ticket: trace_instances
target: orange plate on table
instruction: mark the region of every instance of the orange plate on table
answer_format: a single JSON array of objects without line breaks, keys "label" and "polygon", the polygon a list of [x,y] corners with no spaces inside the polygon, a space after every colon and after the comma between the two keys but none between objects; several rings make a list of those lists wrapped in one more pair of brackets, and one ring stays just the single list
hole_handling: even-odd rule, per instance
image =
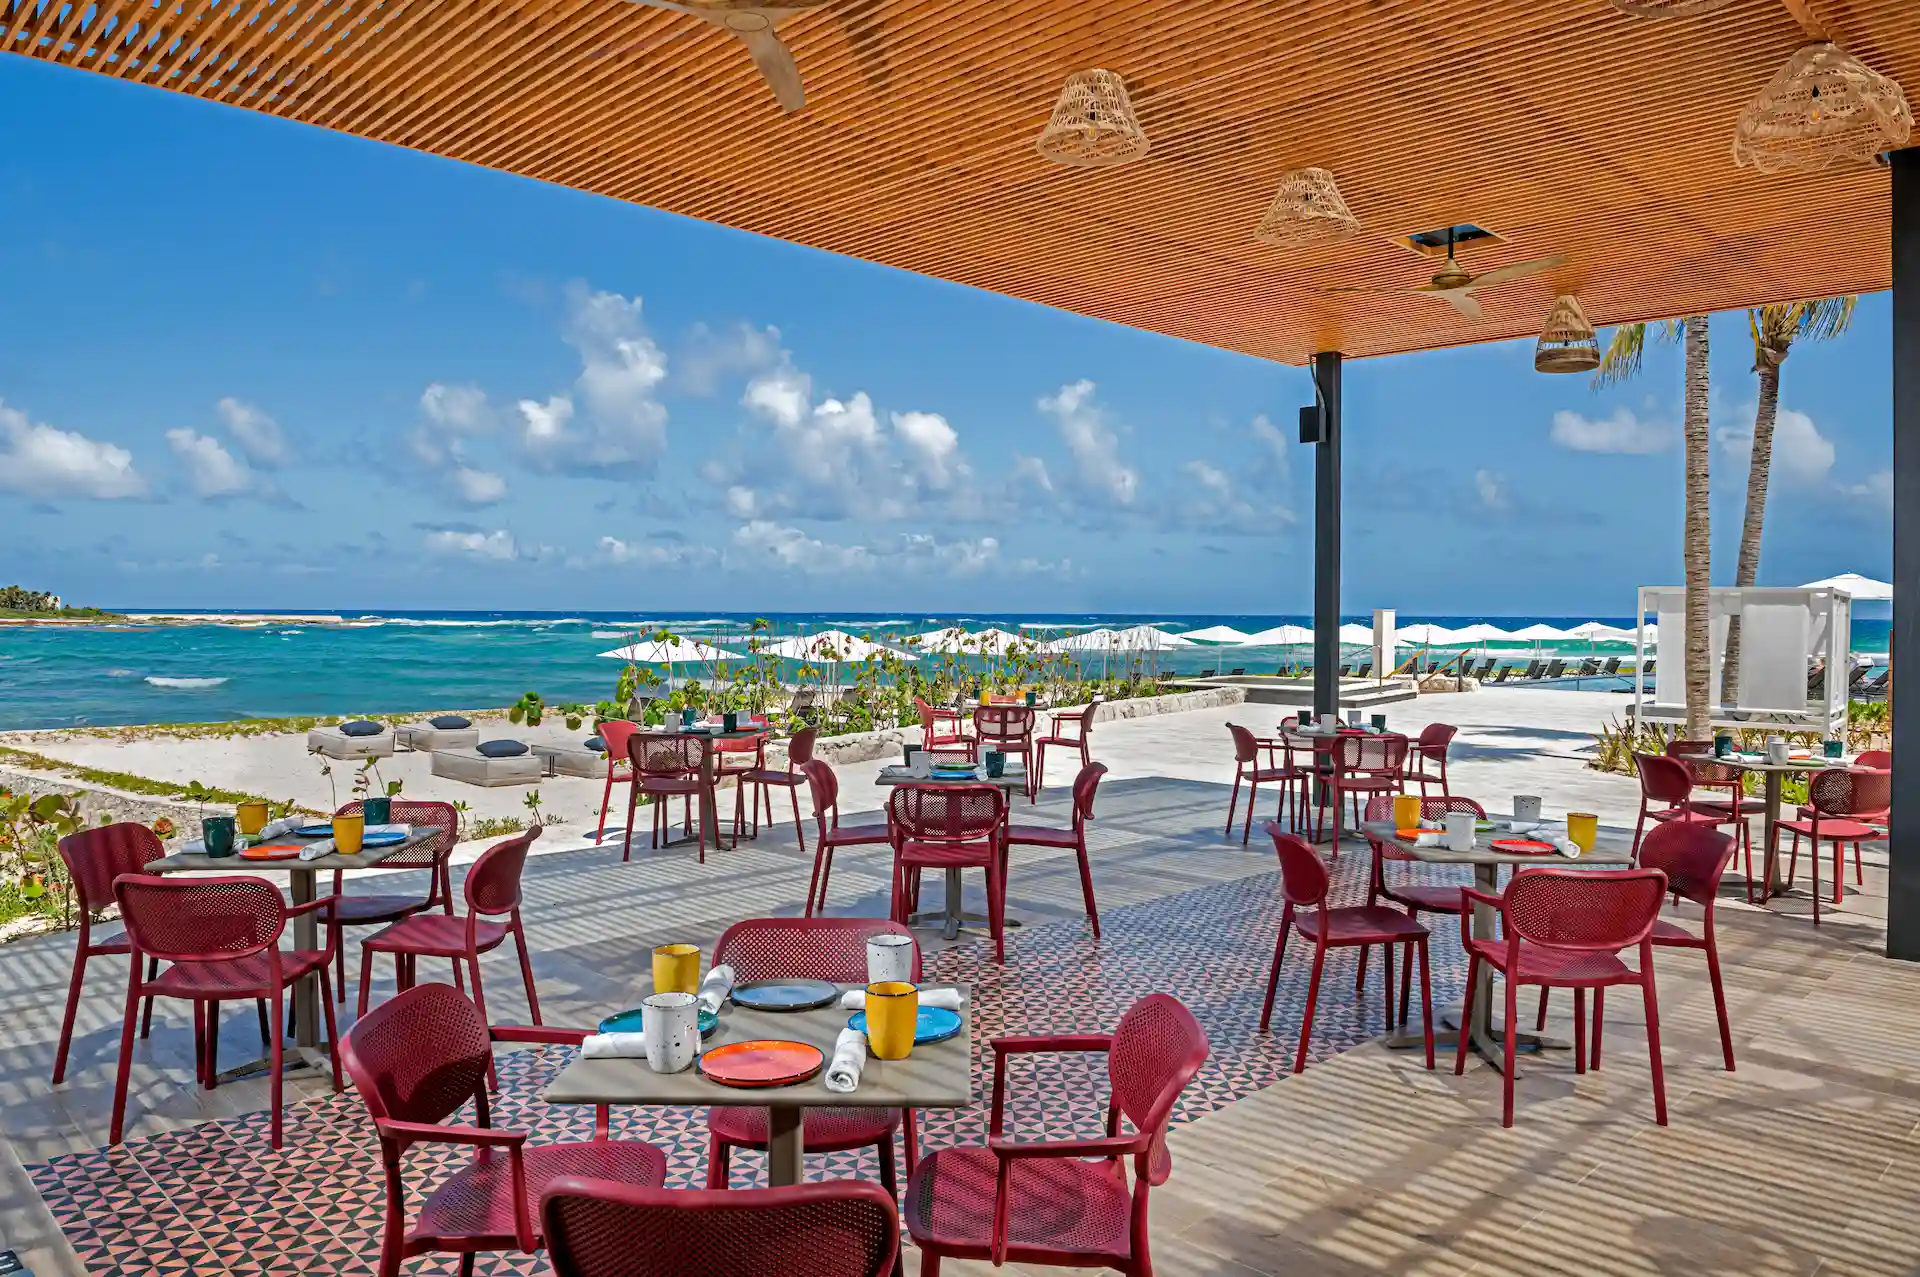
[{"label": "orange plate on table", "polygon": [[238,853],[241,858],[254,861],[273,861],[295,859],[301,854],[302,846],[291,844],[276,844],[244,847]]},{"label": "orange plate on table", "polygon": [[1558,854],[1558,849],[1553,844],[1537,840],[1516,838],[1495,840],[1490,843],[1490,848],[1497,853],[1516,855],[1549,855]]},{"label": "orange plate on table", "polygon": [[824,1055],[818,1048],[802,1042],[774,1040],[757,1040],[727,1044],[708,1051],[699,1058],[700,1071],[710,1079],[722,1085],[744,1088],[764,1088],[790,1085],[806,1081],[818,1074],[824,1064]]},{"label": "orange plate on table", "polygon": [[1415,829],[1395,829],[1395,837],[1407,841],[1415,841],[1422,833],[1439,833],[1444,831],[1413,828]]}]

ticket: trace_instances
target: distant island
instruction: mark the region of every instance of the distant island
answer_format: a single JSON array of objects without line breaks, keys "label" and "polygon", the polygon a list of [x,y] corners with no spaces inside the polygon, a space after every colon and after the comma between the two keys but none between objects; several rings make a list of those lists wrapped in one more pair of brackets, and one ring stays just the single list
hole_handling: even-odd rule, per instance
[{"label": "distant island", "polygon": [[73,621],[115,619],[124,619],[120,614],[93,608],[68,607],[59,595],[24,588],[17,585],[0,586],[0,619],[42,621]]}]

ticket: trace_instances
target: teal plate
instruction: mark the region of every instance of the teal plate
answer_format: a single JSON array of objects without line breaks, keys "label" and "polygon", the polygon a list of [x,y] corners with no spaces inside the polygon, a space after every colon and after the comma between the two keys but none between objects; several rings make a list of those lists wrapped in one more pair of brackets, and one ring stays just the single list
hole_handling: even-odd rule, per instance
[{"label": "teal plate", "polygon": [[[631,1008],[606,1017],[599,1022],[598,1031],[602,1033],[639,1033],[643,1031],[643,1016],[641,1008]],[[698,1024],[702,1039],[709,1036],[717,1029],[718,1015],[703,1008],[698,1011]]]},{"label": "teal plate", "polygon": [[[918,1009],[916,1028],[915,1045],[924,1045],[947,1040],[958,1035],[962,1026],[962,1018],[958,1012],[949,1009],[923,1006]],[[865,1011],[854,1013],[848,1022],[848,1027],[864,1034],[868,1028]]]},{"label": "teal plate", "polygon": [[333,830],[331,822],[320,823],[301,826],[292,831],[294,836],[306,838],[326,838],[332,836]]}]

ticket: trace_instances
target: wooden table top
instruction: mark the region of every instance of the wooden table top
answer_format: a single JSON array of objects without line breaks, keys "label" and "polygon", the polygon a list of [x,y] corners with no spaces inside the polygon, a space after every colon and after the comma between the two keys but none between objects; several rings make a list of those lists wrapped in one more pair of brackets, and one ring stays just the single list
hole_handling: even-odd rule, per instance
[{"label": "wooden table top", "polygon": [[[760,1089],[734,1088],[710,1081],[695,1067],[671,1075],[653,1071],[644,1058],[574,1059],[548,1087],[543,1096],[549,1103],[692,1106],[954,1108],[971,1106],[971,999],[961,1008],[962,1032],[947,1041],[916,1047],[906,1060],[886,1061],[869,1055],[858,1089],[850,1094],[831,1091],[825,1086],[825,1068],[813,1078],[797,1085]],[[836,1039],[854,1013],[836,1003],[827,1007],[804,1012],[782,1013],[746,1009],[729,1003],[720,1010],[718,1028],[700,1044],[702,1052],[734,1042],[770,1039],[804,1042],[818,1047],[830,1062]],[[926,989],[963,986],[922,985]]]},{"label": "wooden table top", "polygon": [[[289,859],[256,861],[242,858],[238,853],[222,857],[211,857],[202,852],[178,852],[150,863],[144,871],[152,873],[192,872],[251,873],[278,871],[330,871],[374,868],[389,857],[429,840],[441,831],[427,827],[410,827],[406,842],[378,848],[365,848],[351,856],[336,852],[310,860]],[[310,844],[324,840],[286,834],[273,838],[273,844]]]},{"label": "wooden table top", "polygon": [[931,774],[923,778],[882,770],[876,777],[876,785],[882,787],[898,787],[908,785],[922,785],[936,787],[954,787],[988,785],[1010,790],[1026,788],[1027,776],[1024,768],[1016,768],[1009,763],[1000,777],[988,777],[983,774],[977,778],[950,778]]},{"label": "wooden table top", "polygon": [[[1559,855],[1519,855],[1495,852],[1486,845],[1494,838],[1527,836],[1499,832],[1478,835],[1480,845],[1473,850],[1462,852],[1439,846],[1423,847],[1399,837],[1393,821],[1363,822],[1362,830],[1368,836],[1393,845],[1414,859],[1436,864],[1583,866],[1595,865],[1624,866],[1633,863],[1631,834],[1604,826],[1599,829],[1594,849],[1576,858]],[[1512,819],[1511,815],[1489,813],[1488,818],[1495,821]]]},{"label": "wooden table top", "polygon": [[1857,764],[1854,760],[1843,757],[1837,760],[1818,755],[1801,758],[1793,758],[1783,764],[1773,764],[1763,757],[1731,754],[1726,756],[1698,755],[1682,756],[1683,761],[1724,764],[1739,770],[1757,773],[1793,773],[1833,769],[1838,770],[1854,770]]}]

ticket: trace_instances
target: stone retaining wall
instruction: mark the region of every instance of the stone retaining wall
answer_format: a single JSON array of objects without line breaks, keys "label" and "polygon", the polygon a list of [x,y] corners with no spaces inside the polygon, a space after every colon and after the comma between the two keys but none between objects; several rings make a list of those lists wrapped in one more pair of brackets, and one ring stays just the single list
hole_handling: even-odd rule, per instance
[{"label": "stone retaining wall", "polygon": [[0,766],[0,789],[39,797],[49,794],[78,795],[81,814],[89,825],[127,821],[149,824],[164,815],[182,830],[197,828],[202,811],[195,805],[124,792]]}]

